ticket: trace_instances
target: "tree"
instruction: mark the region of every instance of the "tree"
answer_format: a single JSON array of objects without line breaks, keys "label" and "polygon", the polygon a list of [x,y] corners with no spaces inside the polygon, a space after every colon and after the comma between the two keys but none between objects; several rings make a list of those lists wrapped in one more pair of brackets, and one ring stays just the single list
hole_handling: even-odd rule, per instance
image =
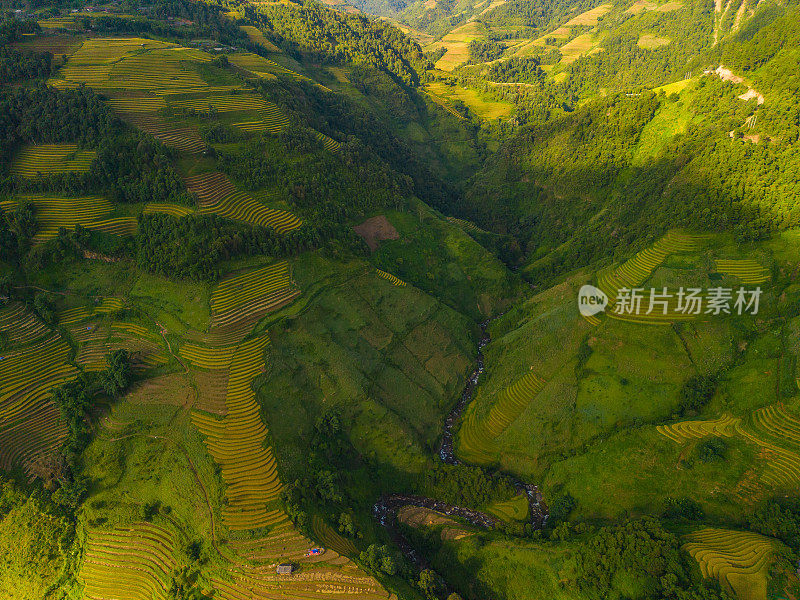
[{"label": "tree", "polygon": [[371,544],[366,550],[361,552],[358,559],[363,563],[365,567],[374,572],[389,575],[396,575],[406,570],[405,567],[404,558],[397,552],[392,550],[389,546],[385,545]]},{"label": "tree", "polygon": [[355,523],[351,514],[342,512],[339,518],[339,527],[338,525],[339,532],[350,537],[361,537],[360,531]]},{"label": "tree", "polygon": [[423,592],[427,598],[434,599],[438,598],[443,586],[441,580],[435,571],[429,569],[425,569],[420,574],[418,582],[418,586]]},{"label": "tree", "polygon": [[49,295],[45,293],[37,293],[34,297],[33,306],[33,310],[42,321],[49,325],[54,325],[56,320],[56,312],[52,301]]},{"label": "tree", "polygon": [[715,375],[696,375],[691,377],[686,381],[681,390],[680,401],[680,407],[681,414],[691,411],[697,412],[701,410],[711,399],[715,393],[719,378]]},{"label": "tree", "polygon": [[106,356],[106,362],[107,366],[101,377],[101,383],[103,388],[107,394],[113,397],[117,397],[129,386],[131,379],[130,352],[124,349],[119,349]]}]

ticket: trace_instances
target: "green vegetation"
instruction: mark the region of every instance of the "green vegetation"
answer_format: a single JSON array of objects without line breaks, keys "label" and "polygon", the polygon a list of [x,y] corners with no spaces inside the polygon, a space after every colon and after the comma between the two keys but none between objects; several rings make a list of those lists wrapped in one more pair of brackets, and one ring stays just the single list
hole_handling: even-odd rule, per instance
[{"label": "green vegetation", "polygon": [[[95,5],[22,1],[0,23],[0,513],[0,596],[12,598],[273,598],[447,600],[490,598],[749,600],[798,597],[800,422],[797,368],[800,328],[797,84],[797,3],[628,2],[359,0],[356,6],[388,18],[358,13],[344,3],[157,0]],[[760,288],[758,311],[686,311],[679,288],[738,292]],[[661,291],[674,294],[662,311],[626,314],[614,305],[632,288],[641,288],[644,309]],[[582,317],[575,298],[586,283],[608,295],[606,312]],[[491,336],[462,412],[458,402],[477,361],[481,322]],[[395,544],[399,532],[422,558],[420,569]],[[375,520],[382,503],[389,508],[386,524]]]}]

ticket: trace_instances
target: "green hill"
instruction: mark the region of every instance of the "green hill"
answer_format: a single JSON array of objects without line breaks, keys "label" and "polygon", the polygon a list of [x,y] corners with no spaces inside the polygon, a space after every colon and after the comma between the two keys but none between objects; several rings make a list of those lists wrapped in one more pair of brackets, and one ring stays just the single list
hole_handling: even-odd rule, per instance
[{"label": "green hill", "polygon": [[[499,598],[761,600],[798,597],[800,442],[798,261],[798,6],[794,3],[491,1],[382,3],[152,1],[143,4],[19,3],[0,22],[0,499],[0,594],[3,598],[208,600],[332,598],[426,600]],[[579,295],[607,299],[605,311],[581,314]]]}]

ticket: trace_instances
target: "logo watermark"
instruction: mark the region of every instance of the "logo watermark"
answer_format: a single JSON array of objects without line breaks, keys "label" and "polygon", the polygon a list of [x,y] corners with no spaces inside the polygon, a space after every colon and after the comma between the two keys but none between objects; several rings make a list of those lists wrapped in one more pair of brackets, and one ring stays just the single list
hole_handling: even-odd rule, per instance
[{"label": "logo watermark", "polygon": [[[614,304],[610,312],[617,315],[708,315],[754,315],[758,314],[762,291],[760,287],[749,289],[742,287],[737,289],[721,287],[701,288],[679,288],[675,291],[669,291],[667,287],[657,288],[621,288],[616,291]],[[584,316],[592,316],[604,311],[609,303],[608,296],[600,289],[590,285],[585,285],[579,290],[578,305],[580,314]]]},{"label": "logo watermark", "polygon": [[603,291],[596,287],[591,285],[583,285],[579,291],[578,300],[578,307],[581,315],[586,316],[592,316],[604,311],[608,303],[608,297]]}]

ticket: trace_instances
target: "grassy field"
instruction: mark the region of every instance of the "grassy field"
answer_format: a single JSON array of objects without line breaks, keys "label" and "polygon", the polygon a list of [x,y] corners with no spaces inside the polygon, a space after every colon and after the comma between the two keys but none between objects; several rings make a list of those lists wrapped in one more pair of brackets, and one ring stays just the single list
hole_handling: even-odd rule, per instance
[{"label": "grassy field", "polygon": [[[474,399],[465,414],[457,438],[458,454],[468,461],[499,465],[532,481],[541,481],[546,497],[568,492],[578,501],[577,514],[589,518],[609,518],[658,511],[664,495],[697,499],[709,515],[734,519],[742,503],[752,506],[762,498],[793,488],[800,477],[799,417],[792,365],[798,348],[783,346],[781,330],[749,316],[694,319],[680,323],[676,314],[654,323],[644,318],[621,320],[610,315],[588,321],[580,317],[575,302],[578,288],[592,276],[579,272],[516,307],[492,324],[492,342],[485,350],[487,365]],[[738,248],[725,236],[693,236],[674,231],[625,262],[602,269],[595,278],[610,297],[621,287],[729,286],[762,286],[766,295],[759,318],[770,319],[778,310],[776,285],[774,260],[788,268],[798,258],[789,241],[777,238],[766,244]],[[716,393],[702,412],[679,417],[682,389],[690,375],[722,374]],[[727,450],[723,461],[701,461],[700,448],[710,438],[724,439]],[[527,380],[537,383],[527,394],[508,394]]]},{"label": "grassy field", "polygon": [[689,89],[693,82],[689,79],[657,89],[663,89],[666,94],[681,94],[676,101],[665,104],[647,124],[642,130],[633,161],[636,166],[643,166],[657,157],[669,143],[673,139],[677,136],[685,133],[693,119],[692,113],[689,108],[691,100],[690,93],[683,93],[683,91]]},{"label": "grassy field", "polygon": [[458,100],[462,102],[481,119],[489,121],[497,119],[502,119],[510,117],[514,109],[514,105],[508,102],[492,100],[484,97],[481,93],[474,89],[457,86],[449,86],[441,82],[433,82],[426,85],[426,89],[441,97],[446,99],[450,98]]},{"label": "grassy field", "polygon": [[433,560],[434,567],[450,573],[451,580],[461,591],[469,590],[473,597],[490,597],[502,600],[545,597],[557,600],[576,600],[580,597],[563,587],[559,579],[561,573],[570,567],[570,547],[567,543],[548,547],[531,542],[488,536],[474,536],[445,542]]},{"label": "grassy field", "polygon": [[435,68],[447,71],[451,71],[465,62],[469,59],[469,43],[473,40],[481,38],[484,34],[480,23],[476,22],[469,22],[464,25],[452,30],[440,40],[425,47],[426,51],[435,50],[442,47],[446,49],[446,53],[435,63]]},{"label": "grassy field", "polygon": [[586,33],[576,37],[559,48],[562,54],[561,64],[567,65],[572,63],[582,56],[590,53],[593,49],[597,48],[596,37],[590,33]]},{"label": "grassy field", "polygon": [[458,226],[436,218],[426,207],[420,206],[417,216],[404,213],[388,213],[388,218],[400,235],[400,240],[385,240],[372,256],[378,268],[433,295],[460,312],[478,318],[482,315],[491,315],[503,310],[511,299],[520,293],[519,280],[501,263]]},{"label": "grassy field", "polygon": [[664,38],[651,34],[644,34],[639,37],[638,46],[644,49],[652,49],[668,45],[672,42],[669,38]]},{"label": "grassy field", "polygon": [[[474,354],[468,320],[410,286],[397,286],[356,263],[345,270],[317,256],[308,256],[294,265],[294,279],[309,299],[299,314],[289,308],[290,316],[270,327],[273,374],[259,391],[259,397],[266,409],[283,471],[293,478],[305,471],[303,440],[321,411],[339,410],[348,426],[348,436],[355,448],[369,461],[397,474],[379,484],[394,488],[428,464],[424,449],[435,444],[444,412],[457,395]],[[361,489],[364,503],[369,504],[370,489]]]}]

